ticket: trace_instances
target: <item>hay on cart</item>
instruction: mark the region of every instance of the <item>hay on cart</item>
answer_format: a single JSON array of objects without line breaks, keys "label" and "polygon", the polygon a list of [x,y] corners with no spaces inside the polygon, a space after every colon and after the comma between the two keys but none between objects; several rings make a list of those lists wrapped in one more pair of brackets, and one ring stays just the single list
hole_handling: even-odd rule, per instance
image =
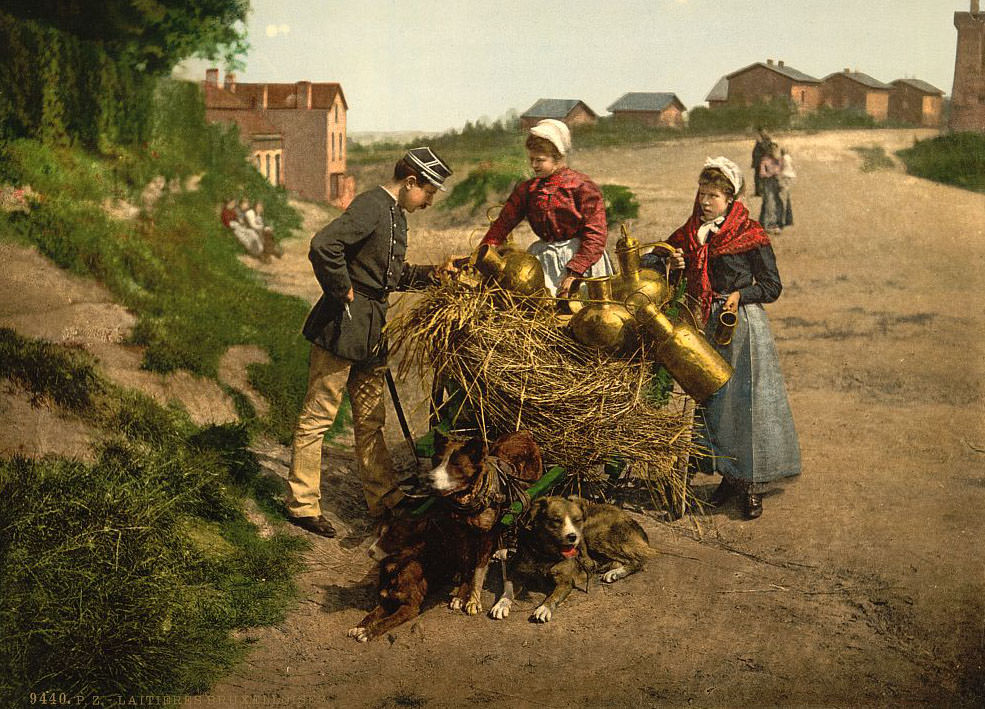
[{"label": "hay on cart", "polygon": [[531,299],[517,298],[498,287],[450,280],[429,288],[414,307],[393,319],[386,328],[400,377],[416,370],[423,378],[432,375],[452,382],[464,392],[466,409],[470,411],[481,434],[488,440],[510,431],[528,429],[543,449],[546,462],[563,465],[580,482],[600,480],[602,464],[611,461],[626,461],[634,475],[669,487],[684,500],[684,470],[692,450],[693,402],[680,392],[665,393],[663,402],[654,399],[654,364],[642,349],[630,358],[609,357],[576,342],[559,325],[552,307],[532,308]]}]

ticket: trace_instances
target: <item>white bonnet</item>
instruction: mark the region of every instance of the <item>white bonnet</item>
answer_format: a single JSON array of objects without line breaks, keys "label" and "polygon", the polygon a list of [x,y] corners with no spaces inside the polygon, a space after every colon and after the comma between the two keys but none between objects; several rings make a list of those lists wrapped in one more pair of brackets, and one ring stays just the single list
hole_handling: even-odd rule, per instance
[{"label": "white bonnet", "polygon": [[561,155],[564,156],[570,151],[572,143],[570,131],[567,125],[560,120],[552,119],[543,119],[533,126],[529,131],[530,134],[547,140],[553,144]]},{"label": "white bonnet", "polygon": [[714,157],[707,157],[702,169],[713,168],[719,169],[733,185],[736,195],[740,194],[744,182],[741,168],[735,163],[729,159],[723,156]]}]

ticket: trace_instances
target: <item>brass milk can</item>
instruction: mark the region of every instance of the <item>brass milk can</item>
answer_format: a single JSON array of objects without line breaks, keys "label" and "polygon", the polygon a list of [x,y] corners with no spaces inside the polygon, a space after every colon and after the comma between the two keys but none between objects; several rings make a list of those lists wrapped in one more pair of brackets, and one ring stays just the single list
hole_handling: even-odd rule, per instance
[{"label": "brass milk can", "polygon": [[525,251],[511,250],[501,255],[490,244],[483,244],[476,250],[475,267],[486,277],[494,280],[503,288],[519,295],[528,296],[541,296],[546,294],[545,281],[542,266],[535,256]]},{"label": "brass milk can", "polygon": [[610,354],[630,353],[636,349],[638,339],[633,316],[625,306],[612,301],[611,276],[581,279],[587,285],[588,301],[571,319],[568,326],[576,340],[585,345],[596,348]]},{"label": "brass milk can", "polygon": [[[623,225],[621,238],[617,241],[615,254],[621,272],[613,279],[612,287],[613,297],[616,301],[631,303],[631,296],[637,293],[644,295],[646,300],[661,308],[671,299],[673,292],[663,275],[652,269],[642,269],[640,265],[642,244],[628,233]],[[675,249],[665,242],[657,242],[654,246],[673,254]]]},{"label": "brass milk can", "polygon": [[704,401],[727,383],[733,374],[733,368],[692,324],[682,322],[674,324],[656,305],[651,303],[635,309],[635,319],[641,330],[647,333],[657,346],[656,357],[686,392],[698,402]]}]

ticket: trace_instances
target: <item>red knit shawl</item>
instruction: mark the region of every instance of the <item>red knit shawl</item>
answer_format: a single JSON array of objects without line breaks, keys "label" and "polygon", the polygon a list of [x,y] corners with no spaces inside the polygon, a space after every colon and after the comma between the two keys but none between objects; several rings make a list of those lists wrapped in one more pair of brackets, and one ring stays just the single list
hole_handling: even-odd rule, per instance
[{"label": "red knit shawl", "polygon": [[702,222],[700,206],[696,197],[692,216],[666,240],[673,246],[683,250],[685,259],[685,276],[687,280],[687,292],[700,303],[703,320],[708,321],[714,296],[709,271],[710,259],[724,255],[741,253],[770,245],[769,237],[757,221],[750,219],[748,210],[742,202],[734,201],[717,234],[710,234],[704,245],[700,244],[697,234]]}]

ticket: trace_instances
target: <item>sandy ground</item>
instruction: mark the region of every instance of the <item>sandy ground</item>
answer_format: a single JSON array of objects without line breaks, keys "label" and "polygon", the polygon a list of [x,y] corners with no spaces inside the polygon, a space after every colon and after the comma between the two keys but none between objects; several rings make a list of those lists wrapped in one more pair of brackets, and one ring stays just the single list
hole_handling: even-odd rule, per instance
[{"label": "sandy ground", "polygon": [[[332,448],[323,479],[323,509],[349,532],[336,541],[314,538],[297,608],[277,627],[246,631],[253,648],[245,662],[203,700],[221,706],[362,707],[489,707],[820,706],[978,705],[985,697],[985,567],[980,542],[985,491],[985,427],[981,296],[985,283],[985,202],[980,195],[907,177],[899,168],[864,174],[853,146],[882,145],[890,152],[928,134],[909,130],[778,136],[793,155],[800,175],[793,194],[796,224],[774,240],[785,288],[780,300],[768,307],[803,451],[804,473],[767,494],[763,518],[744,522],[736,505],[671,524],[640,516],[659,555],[644,571],[616,584],[573,593],[547,626],[526,622],[541,597],[534,592],[504,621],[465,616],[438,605],[383,639],[361,646],[344,635],[373,604],[375,572],[365,552],[365,524],[350,450]],[[642,203],[640,218],[630,227],[642,241],[663,238],[689,214],[697,172],[705,156],[723,154],[746,166],[752,142],[710,139],[577,153],[573,164],[599,181],[630,185]],[[306,206],[306,228],[281,260],[259,268],[273,288],[312,300],[319,294],[306,257],[307,237],[333,213]],[[473,224],[453,226],[440,212],[411,215],[411,261],[426,262],[466,250]],[[262,442],[256,449],[266,469],[284,476],[290,453],[282,447]],[[416,431],[423,428],[420,382],[400,385]],[[718,480],[699,475],[695,482],[699,494],[708,494]],[[389,437],[399,452],[400,434],[391,413]],[[747,197],[755,214],[760,200]]]}]

